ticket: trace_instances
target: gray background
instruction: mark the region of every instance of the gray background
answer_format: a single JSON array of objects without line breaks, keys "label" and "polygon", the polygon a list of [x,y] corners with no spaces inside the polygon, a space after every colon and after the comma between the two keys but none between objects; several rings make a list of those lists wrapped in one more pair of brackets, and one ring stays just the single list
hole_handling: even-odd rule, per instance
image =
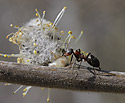
[{"label": "gray background", "polygon": [[[125,0],[20,0],[22,1],[16,0],[0,0],[0,53],[18,53],[19,51],[17,46],[12,44],[6,39],[5,40],[6,35],[12,32],[15,32],[15,29],[9,27],[10,23],[16,24],[20,26],[31,19],[35,17],[35,7],[42,13],[43,9],[47,12],[45,17],[47,20],[54,21],[55,17],[64,6],[69,7],[57,27],[61,30],[64,30],[66,34],[70,29],[76,37],[77,37],[81,30],[84,30],[84,35],[77,44],[70,44],[75,49],[80,48],[86,51],[86,52],[90,52],[97,56],[100,60],[102,69],[107,70],[113,70],[124,71],[125,63],[125,57],[124,59],[125,51],[125,14]],[[100,93],[82,92],[58,90],[52,89],[51,96],[51,103],[124,103],[125,99],[125,95],[121,94]],[[18,88],[18,85],[4,86],[4,83],[0,83],[0,103],[45,103],[47,96],[47,89],[42,91],[40,88],[34,87],[24,99],[22,96],[22,90],[15,95],[12,94],[15,89]],[[16,59],[8,59],[0,57],[0,60],[11,61],[16,61]],[[85,65],[87,64],[82,64]]]}]

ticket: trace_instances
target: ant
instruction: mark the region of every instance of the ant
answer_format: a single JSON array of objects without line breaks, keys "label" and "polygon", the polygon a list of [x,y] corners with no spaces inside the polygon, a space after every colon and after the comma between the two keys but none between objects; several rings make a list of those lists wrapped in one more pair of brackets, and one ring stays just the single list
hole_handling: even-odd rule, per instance
[{"label": "ant", "polygon": [[[94,70],[94,67],[98,67],[99,69],[100,70],[101,70],[100,65],[100,63],[98,59],[96,58],[98,57],[96,57],[90,53],[85,53],[83,52],[79,49],[75,50],[75,51],[71,48],[66,51],[64,48],[62,51],[62,56],[68,56],[72,55],[71,57],[70,64],[71,64],[73,57],[73,54],[75,56],[76,60],[74,61],[80,62],[79,68],[80,67],[83,59],[85,60],[83,61],[86,61],[89,65],[93,66],[93,68]],[[81,52],[82,52],[82,53],[81,54]]]}]

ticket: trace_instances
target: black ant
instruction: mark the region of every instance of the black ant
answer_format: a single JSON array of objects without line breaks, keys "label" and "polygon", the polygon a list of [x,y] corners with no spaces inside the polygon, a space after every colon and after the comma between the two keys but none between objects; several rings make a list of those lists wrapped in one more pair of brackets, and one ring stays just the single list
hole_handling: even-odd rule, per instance
[{"label": "black ant", "polygon": [[100,63],[98,59],[96,58],[98,57],[96,57],[90,53],[81,53],[81,51],[82,50],[78,49],[74,51],[72,48],[70,50],[69,48],[66,52],[64,48],[62,51],[63,55],[62,53],[63,56],[68,56],[73,55],[71,57],[70,64],[72,62],[73,56],[74,55],[76,59],[77,62],[80,62],[80,66],[79,64],[80,67],[83,59],[85,60],[83,61],[85,61],[90,65],[94,67],[92,68],[96,67],[100,68],[98,69],[101,70],[100,65]]}]

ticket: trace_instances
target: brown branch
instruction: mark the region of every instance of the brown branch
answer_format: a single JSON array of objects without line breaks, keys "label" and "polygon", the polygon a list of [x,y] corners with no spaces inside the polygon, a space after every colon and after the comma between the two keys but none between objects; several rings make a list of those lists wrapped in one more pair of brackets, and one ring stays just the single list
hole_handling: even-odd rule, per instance
[{"label": "brown branch", "polygon": [[121,72],[113,72],[101,71],[95,70],[95,75],[93,69],[85,67],[81,67],[80,69],[76,68],[73,69],[75,70],[70,70],[72,69],[67,67],[63,68],[58,68],[39,66],[31,65],[12,63],[14,62],[8,62],[0,61],[0,82],[5,82],[19,84],[23,85],[27,85],[43,87],[55,88],[72,90],[83,91],[103,92],[110,92],[121,93],[125,93],[125,73]]}]

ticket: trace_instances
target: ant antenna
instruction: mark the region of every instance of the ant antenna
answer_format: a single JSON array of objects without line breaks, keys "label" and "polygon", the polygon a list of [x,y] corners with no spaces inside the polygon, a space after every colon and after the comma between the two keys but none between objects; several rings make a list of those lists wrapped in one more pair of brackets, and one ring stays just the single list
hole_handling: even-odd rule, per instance
[{"label": "ant antenna", "polygon": [[52,26],[52,27],[57,25],[61,19],[63,15],[64,14],[67,7],[64,7],[61,11],[57,16]]},{"label": "ant antenna", "polygon": [[78,37],[75,42],[75,45],[77,43],[83,34],[85,32],[81,31]]}]

